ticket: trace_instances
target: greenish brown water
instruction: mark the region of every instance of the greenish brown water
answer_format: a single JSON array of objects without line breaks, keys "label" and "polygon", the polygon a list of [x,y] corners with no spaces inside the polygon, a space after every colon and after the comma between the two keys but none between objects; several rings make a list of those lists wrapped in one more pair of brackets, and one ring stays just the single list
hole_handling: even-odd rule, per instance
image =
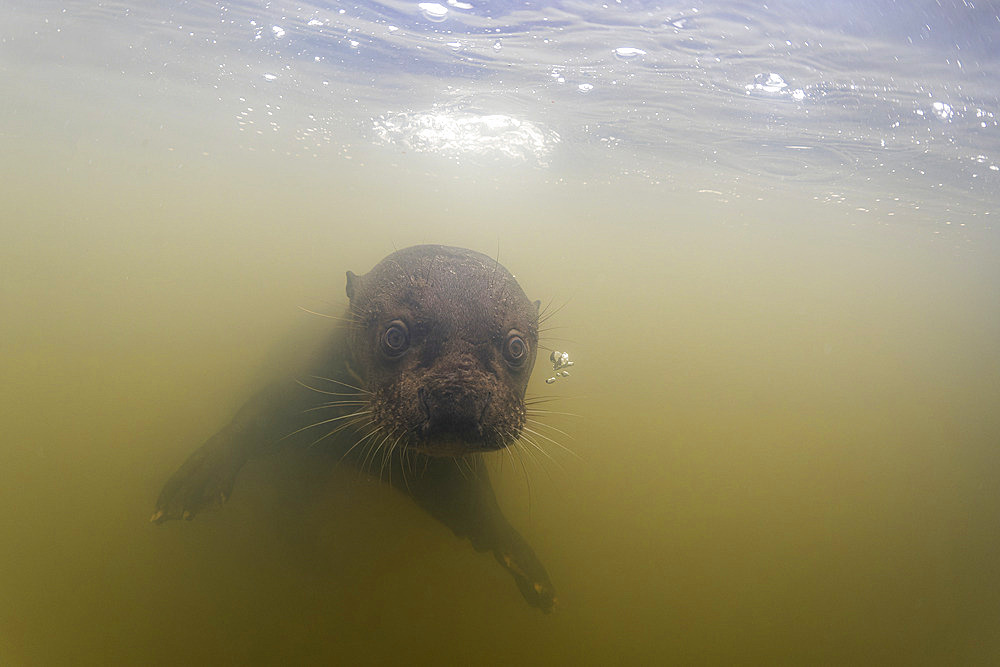
[{"label": "greenish brown water", "polygon": [[[334,173],[336,192],[320,187],[331,176],[233,164],[226,180],[205,171],[166,178],[91,172],[86,185],[47,166],[30,165],[52,179],[44,192],[25,183],[4,196],[20,222],[4,249],[2,520],[0,649],[9,664],[331,661],[573,662],[981,662],[1000,648],[996,612],[999,508],[995,501],[1000,315],[994,250],[900,229],[860,225],[853,215],[805,201],[726,203],[642,186],[542,187],[516,177],[441,208],[431,195],[369,205],[370,167]],[[296,305],[342,304],[343,270],[365,271],[384,253],[418,240],[462,244],[499,254],[530,294],[562,305],[549,345],[573,351],[574,377],[549,387],[540,368],[531,391],[563,397],[549,423],[567,431],[577,459],[550,447],[555,462],[527,460],[530,488],[521,471],[497,468],[501,501],[547,565],[560,594],[560,607],[548,617],[528,608],[501,569],[388,489],[337,470],[321,495],[304,504],[276,495],[264,462],[250,469],[226,508],[183,525],[146,524],[159,485],[192,448],[218,428],[244,399],[270,348],[305,316]],[[608,224],[625,193],[629,229]],[[394,191],[426,186],[417,176]],[[789,226],[789,211],[810,226]],[[280,191],[282,203],[255,193]]]},{"label": "greenish brown water", "polygon": [[[8,95],[0,114],[0,665],[207,664],[994,664],[1000,654],[1000,269],[992,155],[977,162],[975,187],[898,186],[912,175],[825,153],[806,165],[830,179],[762,169],[769,157],[738,141],[724,114],[636,161],[626,139],[619,153],[567,133],[548,164],[459,159],[376,142],[344,118],[356,113],[351,84],[321,102],[294,88],[254,89],[250,102],[264,127],[262,98],[281,105],[282,130],[258,135],[233,121],[234,80],[211,86],[215,50],[156,41],[185,21],[162,21],[149,43],[122,56],[113,37],[144,35],[111,10],[53,20],[46,4],[1,10],[23,28],[0,37],[0,70]],[[547,567],[560,598],[550,616],[528,607],[504,570],[386,486],[345,469],[307,471],[275,456],[248,465],[226,507],[188,523],[148,524],[159,487],[191,451],[226,422],[314,316],[344,307],[344,271],[365,272],[393,248],[440,242],[498,255],[531,297],[557,307],[544,343],[574,356],[573,377],[548,385],[541,361],[528,392],[558,398],[543,421],[569,435],[517,467],[498,455],[492,467],[500,503]],[[318,108],[333,109],[319,141],[288,130]],[[931,134],[915,130],[921,167],[947,160]],[[684,164],[709,136],[718,139],[724,162]],[[960,145],[995,142],[995,115],[980,135],[960,135]],[[400,92],[388,84],[361,101],[373,108]],[[539,117],[558,128],[562,108],[546,99]],[[267,67],[299,62],[278,49]]]}]

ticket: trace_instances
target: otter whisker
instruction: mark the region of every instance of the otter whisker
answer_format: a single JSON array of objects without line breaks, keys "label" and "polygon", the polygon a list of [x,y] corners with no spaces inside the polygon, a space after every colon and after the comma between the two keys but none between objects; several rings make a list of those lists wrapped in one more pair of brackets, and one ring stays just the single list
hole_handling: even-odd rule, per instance
[{"label": "otter whisker", "polygon": [[500,438],[504,442],[504,446],[500,448],[501,453],[500,464],[501,472],[503,469],[503,461],[510,458],[512,469],[516,469],[513,460],[513,455],[510,450],[509,446],[512,442],[509,433],[501,432],[498,428],[494,427],[494,431]]},{"label": "otter whisker", "polygon": [[579,456],[569,448],[564,445],[540,432],[526,426],[524,426],[523,431],[543,439],[555,445],[571,455],[579,459]]},{"label": "otter whisker", "polygon": [[366,412],[359,412],[348,415],[344,415],[344,417],[351,417],[337,426],[337,427],[330,431],[328,435],[332,435],[348,429],[359,430],[364,427],[375,423],[375,420]]},{"label": "otter whisker", "polygon": [[[565,471],[565,470],[561,463],[558,461],[537,442],[529,435],[522,434],[521,441],[530,445],[540,454],[550,461],[561,471]],[[547,475],[551,478],[551,474],[544,465],[539,465],[545,470]],[[526,452],[531,456],[531,450],[526,448]],[[532,458],[538,462],[538,460],[532,454]]]},{"label": "otter whisker", "polygon": [[302,410],[301,413],[303,413],[320,410],[332,408],[354,406],[361,406],[368,405],[370,401],[364,400],[344,400],[342,401],[335,401],[321,404]]},{"label": "otter whisker", "polygon": [[[321,376],[308,376],[314,379],[331,382],[365,394],[372,395],[372,391],[335,379]],[[315,388],[303,384],[307,388],[313,389]],[[347,396],[352,394],[343,394]],[[321,391],[320,389],[315,391]],[[325,391],[320,393],[326,393]]]},{"label": "otter whisker", "polygon": [[558,396],[535,394],[527,394],[524,400],[526,404],[530,404],[538,402],[551,402],[564,400],[562,397]]},{"label": "otter whisker", "polygon": [[350,319],[339,316],[322,313],[308,309],[302,306],[298,306],[298,309],[310,314],[329,319],[342,322],[350,322]]},{"label": "otter whisker", "polygon": [[556,432],[570,439],[574,439],[572,435],[558,428],[551,425],[545,423],[539,420],[528,417],[525,422],[534,426],[547,428]]},{"label": "otter whisker", "polygon": [[339,393],[325,392],[328,394],[334,396],[341,396],[346,398],[329,399],[328,402],[316,405],[340,405],[354,403],[365,403],[371,400],[369,398],[357,393]]},{"label": "otter whisker", "polygon": [[[310,450],[321,442],[352,424],[348,423],[337,427],[328,432],[308,445],[307,449]],[[366,420],[362,418],[353,423],[356,424]]]},{"label": "otter whisker", "polygon": [[529,414],[534,415],[543,415],[541,414],[550,415],[557,415],[575,417],[580,417],[579,414],[560,411],[543,410],[539,409],[532,408],[525,411]]},{"label": "otter whisker", "polygon": [[539,314],[539,324],[543,323],[561,311],[569,304],[573,297],[571,296],[562,303],[553,307],[554,299],[550,299],[544,306]]},{"label": "otter whisker", "polygon": [[408,467],[410,469],[411,475],[413,474],[412,451],[409,446],[409,440],[405,440],[403,444],[401,458],[401,470],[404,481],[404,485],[407,489],[409,491],[408,479],[406,473]]},{"label": "otter whisker", "polygon": [[524,402],[526,407],[564,400],[560,397],[551,397],[537,396],[533,397],[526,398]]},{"label": "otter whisker", "polygon": [[349,418],[371,413],[371,410],[365,410],[338,416],[308,425],[295,430],[282,437],[279,441],[290,437],[300,432],[322,425]]},{"label": "otter whisker", "polygon": [[331,392],[316,388],[301,381],[297,379],[294,381],[301,386],[314,392],[327,395],[338,396],[358,396],[357,392],[348,393],[342,392]]},{"label": "otter whisker", "polygon": [[388,454],[387,450],[384,446],[393,435],[395,430],[390,430],[375,448],[372,463],[374,465],[374,455],[381,454],[382,461],[380,466],[379,475],[379,481],[382,481],[382,477],[388,458]]},{"label": "otter whisker", "polygon": [[[391,485],[392,481],[393,459],[392,457],[400,440],[404,434],[400,432],[389,446],[387,451],[383,459],[383,470],[388,462],[388,480]],[[380,470],[380,481],[382,474],[382,470]],[[395,428],[392,432],[393,433],[397,432]]]},{"label": "otter whisker", "polygon": [[411,469],[411,474],[415,477],[419,477],[425,474],[430,462],[430,456],[423,454],[418,450],[414,448],[412,451],[413,461],[413,466]]},{"label": "otter whisker", "polygon": [[376,435],[380,431],[380,427],[376,427],[376,428],[360,438],[349,448],[344,453],[340,458],[341,462],[356,448],[362,443]]},{"label": "otter whisker", "polygon": [[[368,425],[374,424],[374,420],[369,417],[363,416],[359,416],[358,418],[345,422],[329,432],[324,438],[342,431],[349,428],[362,428]],[[316,444],[314,441],[313,445]]]},{"label": "otter whisker", "polygon": [[402,475],[405,487],[409,493],[408,479],[406,474],[407,462],[409,453],[406,441],[404,441],[401,447],[401,450],[399,458],[400,466],[400,471]]},{"label": "otter whisker", "polygon": [[[552,336],[547,333],[556,329],[553,327],[545,327],[539,330],[539,335],[544,335],[545,343],[539,343],[538,347],[540,350],[544,350],[550,352],[554,349],[548,346],[550,342],[568,343],[572,345],[576,345],[579,342],[578,339],[559,336]],[[564,347],[561,344],[560,347]]]},{"label": "otter whisker", "polygon": [[[400,262],[395,259],[391,255],[382,261],[387,264],[393,264],[398,270],[398,276],[403,279],[404,279],[411,285],[415,284],[416,280],[414,275],[411,275],[411,272],[406,270]],[[425,263],[430,260],[424,260]]]},{"label": "otter whisker", "polygon": [[524,449],[518,438],[512,442],[512,454],[517,455],[512,457],[520,466],[524,479],[526,492],[528,503],[528,512],[530,518],[532,503],[532,496],[530,478],[527,468],[524,461]]},{"label": "otter whisker", "polygon": [[351,319],[348,324],[352,327],[357,326],[363,322],[365,317],[365,313],[359,309],[352,303],[349,307],[348,311]]},{"label": "otter whisker", "polygon": [[410,444],[409,438],[403,442],[401,457],[401,467],[403,471],[404,479],[404,483],[406,483],[406,472],[408,468],[411,474],[414,472],[412,458],[414,454]]},{"label": "otter whisker", "polygon": [[454,463],[460,474],[462,475],[463,479],[468,479],[466,471],[462,466],[463,460],[461,457],[451,457],[451,459]]},{"label": "otter whisker", "polygon": [[423,460],[423,468],[420,473],[422,475],[426,474],[426,472],[429,466],[430,460],[430,456],[422,455],[418,452],[416,452],[418,460]]},{"label": "otter whisker", "polygon": [[339,391],[327,391],[324,389],[318,389],[299,380],[296,380],[295,383],[302,387],[304,387],[310,391],[314,391],[318,394],[325,394],[328,396],[362,396],[358,391],[347,392]]},{"label": "otter whisker", "polygon": [[576,344],[577,340],[575,339],[549,335],[549,332],[568,329],[570,328],[568,326],[546,326],[540,327],[538,331],[540,335],[544,335],[546,343],[539,345],[539,349],[543,349],[551,352],[551,348],[547,346],[550,341],[567,342]]},{"label": "otter whisker", "polygon": [[366,456],[367,464],[367,474],[373,475],[376,458],[381,455],[382,459],[382,466],[380,467],[379,480],[382,481],[382,471],[385,465],[386,457],[385,443],[391,438],[396,430],[386,430],[383,426],[379,429],[385,433],[384,437],[376,443],[374,439],[370,443]]},{"label": "otter whisker", "polygon": [[317,403],[314,407],[326,407],[355,404],[368,404],[371,400],[358,394],[337,394],[348,398],[341,398],[333,399],[323,403]]},{"label": "otter whisker", "polygon": [[377,446],[376,442],[379,435],[384,433],[384,427],[380,425],[375,425],[372,438],[370,438],[365,446],[365,450],[360,467],[363,473],[367,475],[371,475],[372,471],[369,457],[372,456]]},{"label": "otter whisker", "polygon": [[524,454],[528,456],[535,465],[539,467],[543,467],[531,448],[526,447],[525,444],[530,444],[532,448],[533,448],[541,453],[551,460],[551,456],[527,435],[522,432],[517,444],[523,448]]},{"label": "otter whisker", "polygon": [[509,457],[512,469],[515,475],[519,473],[524,478],[525,488],[528,493],[529,505],[530,507],[530,476],[524,460],[524,454],[522,451],[522,445],[519,441],[521,435],[517,430],[510,428],[506,428],[501,435],[506,443],[504,450],[505,454]]}]

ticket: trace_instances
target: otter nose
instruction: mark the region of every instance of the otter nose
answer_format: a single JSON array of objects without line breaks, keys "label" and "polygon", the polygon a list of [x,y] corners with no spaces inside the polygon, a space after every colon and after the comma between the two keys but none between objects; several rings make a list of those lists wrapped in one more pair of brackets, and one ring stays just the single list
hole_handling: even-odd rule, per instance
[{"label": "otter nose", "polygon": [[426,419],[422,428],[424,436],[437,436],[446,435],[458,437],[469,442],[481,440],[483,436],[483,420],[491,398],[491,394],[480,395],[473,392],[463,391],[459,388],[446,386],[435,389],[421,388],[417,393]]}]

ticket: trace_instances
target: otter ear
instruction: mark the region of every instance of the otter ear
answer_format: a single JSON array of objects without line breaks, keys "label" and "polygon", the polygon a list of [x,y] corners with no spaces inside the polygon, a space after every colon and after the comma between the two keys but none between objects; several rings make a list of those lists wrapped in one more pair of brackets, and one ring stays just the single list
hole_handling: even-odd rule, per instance
[{"label": "otter ear", "polygon": [[358,278],[353,272],[347,270],[346,277],[347,278],[346,285],[346,292],[349,299],[353,301],[355,294],[355,290],[356,282]]},{"label": "otter ear", "polygon": [[533,301],[536,308],[536,313],[537,315],[540,310],[541,302],[540,300]]}]

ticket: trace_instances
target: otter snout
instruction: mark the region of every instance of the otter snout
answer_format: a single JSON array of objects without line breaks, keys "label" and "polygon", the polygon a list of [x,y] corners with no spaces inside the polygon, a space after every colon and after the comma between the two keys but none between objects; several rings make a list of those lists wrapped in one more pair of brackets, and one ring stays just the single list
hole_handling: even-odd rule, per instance
[{"label": "otter snout", "polygon": [[483,426],[492,396],[492,392],[482,393],[468,390],[464,387],[446,384],[438,387],[421,387],[418,391],[418,400],[425,420],[420,428],[421,436],[430,441],[439,439],[448,440],[457,439],[469,444],[481,443],[484,439],[484,431]]}]

